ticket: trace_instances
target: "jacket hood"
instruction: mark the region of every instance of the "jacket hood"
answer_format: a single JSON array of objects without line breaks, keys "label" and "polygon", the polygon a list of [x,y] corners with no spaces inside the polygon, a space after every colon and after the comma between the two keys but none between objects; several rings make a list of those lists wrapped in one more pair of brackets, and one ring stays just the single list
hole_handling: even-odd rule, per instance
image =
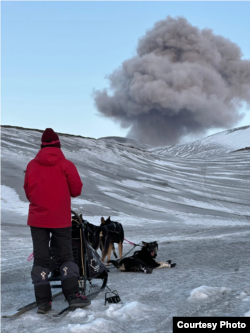
[{"label": "jacket hood", "polygon": [[35,158],[35,161],[41,165],[48,166],[52,166],[61,163],[64,159],[65,161],[65,157],[63,153],[60,148],[50,147],[46,147],[48,148],[44,148],[39,151]]}]

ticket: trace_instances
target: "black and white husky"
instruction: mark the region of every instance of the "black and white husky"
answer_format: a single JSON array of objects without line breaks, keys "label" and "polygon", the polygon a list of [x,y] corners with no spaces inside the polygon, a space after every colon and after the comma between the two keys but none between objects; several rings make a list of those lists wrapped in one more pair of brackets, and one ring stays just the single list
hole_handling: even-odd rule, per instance
[{"label": "black and white husky", "polygon": [[158,248],[158,244],[155,240],[154,242],[142,242],[143,246],[141,250],[134,252],[134,254],[121,260],[110,260],[109,263],[112,263],[115,267],[123,272],[143,272],[148,274],[152,273],[153,269],[164,268],[164,267],[171,268],[175,267],[176,263],[171,264],[171,259],[166,262],[157,262],[156,259]]}]

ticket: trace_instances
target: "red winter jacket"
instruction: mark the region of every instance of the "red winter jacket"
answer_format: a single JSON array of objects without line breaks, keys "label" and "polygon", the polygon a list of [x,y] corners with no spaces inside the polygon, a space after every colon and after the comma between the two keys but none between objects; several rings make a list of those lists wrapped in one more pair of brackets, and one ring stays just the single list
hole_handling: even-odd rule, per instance
[{"label": "red winter jacket", "polygon": [[27,198],[30,202],[28,220],[27,224],[34,227],[53,228],[63,228],[71,226],[71,197],[76,197],[80,195],[83,185],[77,170],[73,163],[66,159],[60,148],[51,147],[47,147],[40,150],[34,159],[28,163],[25,175],[24,188]]}]

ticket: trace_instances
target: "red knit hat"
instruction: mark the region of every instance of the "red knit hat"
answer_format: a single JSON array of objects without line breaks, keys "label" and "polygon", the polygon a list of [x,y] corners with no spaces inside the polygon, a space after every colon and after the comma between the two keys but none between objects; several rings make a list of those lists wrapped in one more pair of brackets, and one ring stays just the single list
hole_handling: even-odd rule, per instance
[{"label": "red knit hat", "polygon": [[41,143],[41,148],[50,147],[54,147],[61,148],[60,141],[58,136],[54,131],[52,128],[46,128],[45,132],[44,130],[42,137],[41,138],[42,145]]}]

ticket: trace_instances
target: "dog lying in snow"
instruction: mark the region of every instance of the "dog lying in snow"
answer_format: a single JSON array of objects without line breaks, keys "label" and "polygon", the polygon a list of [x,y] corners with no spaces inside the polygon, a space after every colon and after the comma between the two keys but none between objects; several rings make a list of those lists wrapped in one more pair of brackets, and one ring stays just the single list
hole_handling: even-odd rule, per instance
[{"label": "dog lying in snow", "polygon": [[156,259],[158,248],[158,244],[155,240],[154,242],[142,242],[143,246],[141,250],[134,252],[134,254],[121,260],[109,260],[108,262],[113,264],[116,268],[121,270],[123,272],[143,272],[148,274],[152,274],[153,269],[161,268],[165,267],[170,268],[177,266],[175,263],[171,264],[171,259],[166,262],[157,262]]}]

